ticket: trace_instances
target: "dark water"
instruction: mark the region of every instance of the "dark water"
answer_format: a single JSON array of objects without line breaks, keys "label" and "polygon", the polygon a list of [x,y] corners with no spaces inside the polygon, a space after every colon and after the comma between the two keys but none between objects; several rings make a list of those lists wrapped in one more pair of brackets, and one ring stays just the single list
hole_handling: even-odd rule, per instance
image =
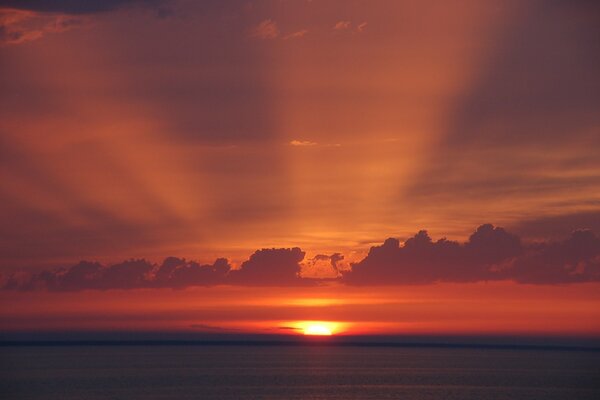
[{"label": "dark water", "polygon": [[257,399],[482,399],[600,399],[600,353],[577,351],[478,349],[333,347],[263,346],[82,346],[66,347],[1,347],[0,398],[5,399]]}]

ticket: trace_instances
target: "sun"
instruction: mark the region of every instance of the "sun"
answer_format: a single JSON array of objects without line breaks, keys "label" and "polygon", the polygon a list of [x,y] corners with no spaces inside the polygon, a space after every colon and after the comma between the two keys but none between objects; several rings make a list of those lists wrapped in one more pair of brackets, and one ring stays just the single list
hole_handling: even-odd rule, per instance
[{"label": "sun", "polygon": [[347,324],[335,321],[306,320],[304,321],[291,321],[283,322],[282,325],[288,329],[292,329],[292,332],[296,334],[302,334],[308,336],[329,336],[341,334],[345,331]]},{"label": "sun", "polygon": [[324,324],[314,323],[313,323],[306,325],[303,330],[304,335],[328,336],[331,336],[333,333],[330,327],[329,327]]}]

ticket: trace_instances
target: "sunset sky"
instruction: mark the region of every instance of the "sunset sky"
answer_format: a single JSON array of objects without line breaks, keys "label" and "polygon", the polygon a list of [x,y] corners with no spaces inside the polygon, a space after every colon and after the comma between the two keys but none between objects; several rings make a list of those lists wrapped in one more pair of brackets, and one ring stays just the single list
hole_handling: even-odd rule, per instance
[{"label": "sunset sky", "polygon": [[132,0],[86,1],[0,0],[0,322],[2,332],[63,331],[161,331],[225,333],[300,333],[309,321],[323,321],[336,334],[445,334],[600,335],[600,6],[591,1],[206,0]]}]

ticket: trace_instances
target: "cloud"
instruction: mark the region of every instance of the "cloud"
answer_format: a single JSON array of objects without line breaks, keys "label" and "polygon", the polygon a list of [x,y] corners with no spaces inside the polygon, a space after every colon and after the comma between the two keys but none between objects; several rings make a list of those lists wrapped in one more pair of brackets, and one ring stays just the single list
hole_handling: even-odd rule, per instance
[{"label": "cloud", "polygon": [[212,264],[201,265],[197,262],[175,257],[168,257],[159,265],[151,263],[143,259],[132,259],[106,267],[97,262],[83,261],[69,268],[61,268],[32,273],[18,271],[1,279],[2,289],[26,291],[36,290],[63,291],[156,288],[182,289],[187,287],[225,285],[230,284],[246,286],[296,286],[313,284],[314,280],[300,277],[301,263],[305,254],[300,248],[261,249],[257,251],[236,270],[232,270],[227,259],[219,258]]},{"label": "cloud", "polygon": [[21,290],[27,290],[42,289],[52,291],[75,291],[89,289],[105,290],[110,289],[129,289],[147,287],[150,273],[154,265],[143,259],[133,259],[106,267],[96,262],[82,261],[72,267],[43,271],[31,275],[26,278],[21,277],[9,278],[5,287]]},{"label": "cloud", "polygon": [[278,37],[280,33],[276,23],[270,19],[268,19],[261,22],[255,27],[250,31],[250,37],[266,40],[267,39],[274,39]]},{"label": "cloud", "polygon": [[151,263],[143,259],[133,259],[106,267],[96,262],[83,261],[69,268],[62,268],[44,271],[35,274],[17,273],[8,277],[3,285],[5,289],[21,290],[76,291],[90,289],[101,290],[120,289],[155,288],[182,288],[192,286],[209,286],[223,283],[226,275],[231,269],[226,259],[217,259],[213,265],[200,265],[195,262],[168,256],[160,266]]},{"label": "cloud", "polygon": [[314,146],[318,144],[318,143],[310,141],[298,140],[291,140],[289,144],[293,146]]},{"label": "cloud", "polygon": [[300,38],[305,36],[308,32],[308,30],[304,29],[299,31],[293,32],[283,37],[284,40]]},{"label": "cloud", "polygon": [[290,326],[279,326],[281,327],[273,328],[277,330],[290,331],[301,331],[302,329],[302,328]]},{"label": "cloud", "polygon": [[157,271],[152,285],[159,287],[184,288],[190,286],[210,286],[224,283],[226,277],[231,268],[227,259],[221,258],[217,259],[212,265],[201,265],[193,261],[188,261],[174,257],[169,257],[163,261],[162,265]]},{"label": "cloud", "polygon": [[359,24],[356,29],[359,33],[364,31],[366,28],[368,24],[367,22],[363,22]]},{"label": "cloud", "polygon": [[366,258],[353,265],[351,271],[344,274],[343,279],[347,284],[358,285],[426,284],[438,282],[472,282],[494,280],[510,280],[521,283],[546,284],[555,284],[600,281],[600,240],[590,231],[576,231],[567,240],[560,242],[524,245],[518,237],[492,225],[487,224],[479,227],[464,244],[442,238],[434,243],[426,231],[421,231],[400,246],[399,240],[392,238],[388,239],[380,246],[373,246]]},{"label": "cloud", "polygon": [[33,12],[14,9],[0,9],[0,45],[13,45],[35,40],[40,38],[49,33],[55,33],[64,32],[77,27],[83,26],[87,20],[82,17],[65,15],[45,14],[41,14]]},{"label": "cloud", "polygon": [[242,330],[238,328],[226,327],[217,326],[206,324],[192,324],[188,326],[199,331],[200,332],[221,333],[234,332],[238,332]]},{"label": "cloud", "polygon": [[297,247],[292,248],[268,249],[259,250],[252,254],[249,259],[242,264],[240,270],[234,270],[230,272],[228,281],[233,284],[255,286],[293,286],[306,284],[311,282],[300,277],[301,263],[306,253]]},{"label": "cloud", "polygon": [[499,272],[500,277],[506,277],[520,283],[540,284],[573,283],[581,282],[600,281],[600,239],[592,232],[588,230],[574,231],[566,241],[539,244],[537,249],[517,259],[505,269]]},{"label": "cloud", "polygon": [[333,29],[336,30],[345,30],[350,28],[351,26],[351,22],[349,21],[339,21],[334,25]]},{"label": "cloud", "polygon": [[113,265],[101,273],[99,281],[100,289],[124,289],[145,287],[149,279],[150,274],[153,269],[153,265],[144,259],[139,259],[135,260],[130,260],[117,264]]},{"label": "cloud", "polygon": [[89,23],[89,16],[93,14],[112,11],[125,6],[140,6],[153,9],[158,17],[164,18],[172,14],[172,10],[166,6],[167,0],[111,0],[83,1],[59,0],[55,1],[33,0],[0,0],[0,45],[13,45],[31,41],[41,38],[49,33],[55,33],[64,32],[74,28],[80,27]]},{"label": "cloud", "polygon": [[519,237],[491,224],[484,224],[477,228],[464,244],[444,238],[434,241],[424,229],[401,244],[398,239],[388,238],[381,246],[373,246],[365,258],[348,266],[339,252],[329,255],[319,254],[303,263],[306,253],[299,248],[274,248],[257,250],[236,270],[232,269],[227,259],[219,258],[212,264],[202,264],[175,257],[168,257],[159,265],[140,259],[132,259],[106,267],[97,262],[82,261],[72,267],[41,271],[37,273],[19,271],[0,277],[1,289],[28,291],[36,290],[65,291],[155,288],[179,289],[196,286],[233,285],[244,286],[308,286],[333,280],[350,285],[370,286],[387,285],[428,284],[439,282],[473,282],[497,280],[507,280],[525,284],[562,284],[600,281],[600,239],[591,230],[576,230],[566,240],[524,244]]},{"label": "cloud", "polygon": [[0,0],[0,8],[8,8],[33,11],[43,13],[87,14],[110,11],[128,5],[158,6],[166,2],[163,0],[87,0],[83,1],[63,0]]}]

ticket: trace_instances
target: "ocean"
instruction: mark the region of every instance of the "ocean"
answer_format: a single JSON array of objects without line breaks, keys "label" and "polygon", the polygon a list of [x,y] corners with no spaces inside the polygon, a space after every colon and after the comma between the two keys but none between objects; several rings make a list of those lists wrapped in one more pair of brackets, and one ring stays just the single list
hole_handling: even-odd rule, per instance
[{"label": "ocean", "polygon": [[201,346],[165,345],[105,346],[82,345],[78,346],[10,346],[1,348],[0,399],[87,399],[147,399],[210,399],[329,400],[338,399],[377,400],[392,399],[415,400],[440,399],[476,399],[480,400],[513,399],[600,399],[600,352],[553,350],[465,348],[327,346]]}]

